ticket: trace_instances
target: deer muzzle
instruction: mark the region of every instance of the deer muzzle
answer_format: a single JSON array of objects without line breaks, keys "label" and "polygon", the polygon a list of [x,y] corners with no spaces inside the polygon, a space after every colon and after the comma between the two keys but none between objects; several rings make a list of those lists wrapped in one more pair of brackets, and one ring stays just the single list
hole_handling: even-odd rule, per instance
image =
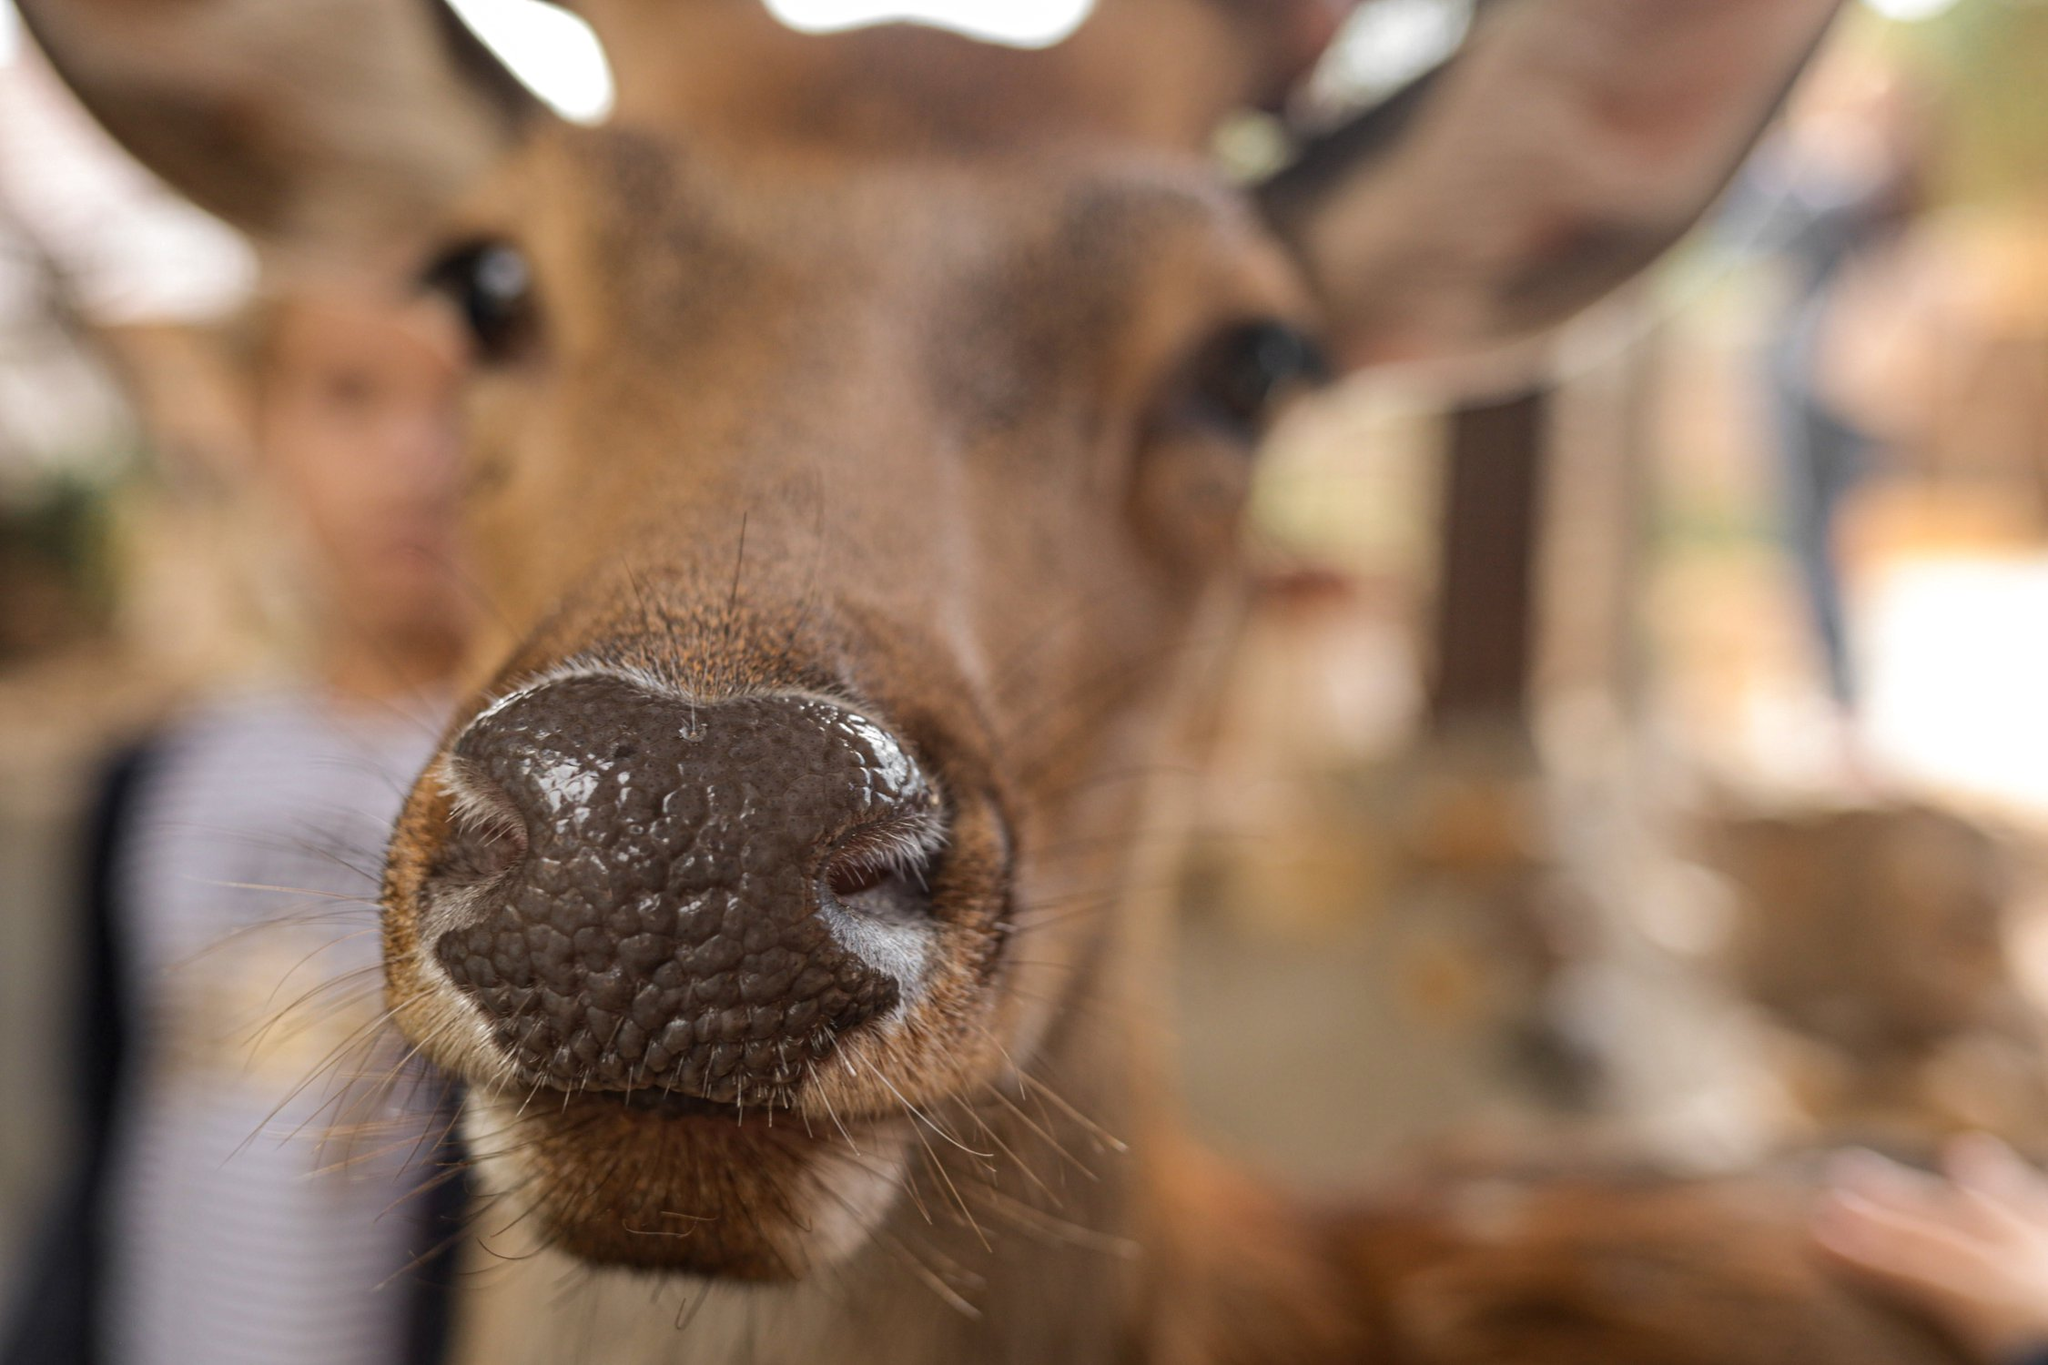
[{"label": "deer muzzle", "polygon": [[454,987],[480,1010],[494,1044],[528,1084],[747,1106],[783,1105],[841,1035],[884,1019],[916,998],[936,928],[925,882],[945,832],[944,801],[927,773],[889,730],[837,701],[806,695],[759,695],[703,702],[634,677],[598,673],[562,677],[517,692],[487,709],[456,738],[440,771],[453,808],[448,835],[425,879],[421,940]]}]

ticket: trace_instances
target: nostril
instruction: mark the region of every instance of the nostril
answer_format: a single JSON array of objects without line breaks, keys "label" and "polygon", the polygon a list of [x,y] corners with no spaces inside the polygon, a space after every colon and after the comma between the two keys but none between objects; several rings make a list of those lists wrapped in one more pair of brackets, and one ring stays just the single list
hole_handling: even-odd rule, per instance
[{"label": "nostril", "polygon": [[833,895],[843,901],[879,887],[896,874],[886,867],[867,863],[834,861],[827,874],[827,884]]},{"label": "nostril", "polygon": [[528,839],[523,825],[502,823],[478,824],[458,819],[451,849],[454,859],[446,870],[451,874],[479,881],[497,879],[517,867],[526,852]]},{"label": "nostril", "polygon": [[826,862],[822,877],[827,899],[846,910],[878,918],[897,920],[926,917],[933,911],[930,885],[933,859],[941,837],[934,821],[922,817],[859,831],[839,847]]},{"label": "nostril", "polygon": [[525,822],[502,789],[459,759],[450,761],[443,780],[451,796],[451,828],[434,871],[438,881],[464,888],[499,879],[517,867],[528,851],[530,836]]},{"label": "nostril", "polygon": [[860,868],[829,874],[827,881],[831,899],[843,908],[873,917],[896,919],[922,918],[931,913],[932,905],[928,881],[922,869]]}]

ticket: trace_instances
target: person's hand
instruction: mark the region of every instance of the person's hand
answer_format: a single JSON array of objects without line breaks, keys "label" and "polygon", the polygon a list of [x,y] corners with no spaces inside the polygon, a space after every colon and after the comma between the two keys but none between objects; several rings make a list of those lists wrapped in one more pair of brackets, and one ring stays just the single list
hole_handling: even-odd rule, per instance
[{"label": "person's hand", "polygon": [[1815,1239],[1834,1259],[1931,1313],[1966,1344],[1996,1362],[2026,1349],[2048,1347],[2048,1180],[1994,1138],[1975,1136],[1954,1141],[1943,1156],[1944,1178],[1915,1171],[1868,1152],[1845,1152],[1830,1168],[1830,1188],[1814,1220]]}]

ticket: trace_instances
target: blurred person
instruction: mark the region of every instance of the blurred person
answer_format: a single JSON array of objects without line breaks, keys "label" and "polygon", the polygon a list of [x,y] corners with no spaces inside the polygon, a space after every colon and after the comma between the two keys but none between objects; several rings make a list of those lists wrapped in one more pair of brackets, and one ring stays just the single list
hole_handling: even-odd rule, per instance
[{"label": "blurred person", "polygon": [[1851,1152],[1838,1160],[1832,1189],[1817,1218],[1814,1232],[1821,1247],[1841,1266],[1928,1311],[1962,1343],[1992,1365],[2048,1365],[2048,1179],[1994,1138],[1974,1134],[1949,1144],[1938,1177],[1902,1166],[1869,1152]]},{"label": "blurred person", "polygon": [[113,764],[93,826],[86,964],[66,1070],[79,1079],[75,1173],[27,1267],[3,1336],[6,1365],[385,1365],[438,1355],[445,1299],[417,1276],[416,1263],[447,1235],[461,1191],[433,1181],[438,1096],[409,1094],[395,1046],[380,1047],[382,1008],[374,868],[403,791],[428,756],[447,708],[443,686],[462,646],[466,614],[453,545],[461,348],[453,321],[429,303],[387,304],[305,293],[268,306],[253,331],[250,494],[292,559],[270,576],[296,588],[299,662],[289,681],[217,689]]},{"label": "blurred person", "polygon": [[1745,173],[1731,216],[1756,234],[1756,244],[1782,261],[1790,277],[1764,347],[1764,385],[1775,450],[1784,544],[1794,559],[1827,693],[1839,722],[1843,766],[1860,784],[1864,766],[1854,727],[1861,692],[1845,605],[1837,530],[1842,506],[1868,472],[1878,442],[1827,390],[1825,352],[1838,294],[1855,267],[1898,237],[1924,198],[1926,132],[1921,110],[1891,71],[1839,63],[1808,84],[1784,131],[1762,147]]}]

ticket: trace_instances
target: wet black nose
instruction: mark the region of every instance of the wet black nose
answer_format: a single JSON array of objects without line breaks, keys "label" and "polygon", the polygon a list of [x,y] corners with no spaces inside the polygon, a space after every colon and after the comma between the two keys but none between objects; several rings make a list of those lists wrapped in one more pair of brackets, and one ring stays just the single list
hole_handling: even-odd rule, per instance
[{"label": "wet black nose", "polygon": [[836,703],[805,696],[758,696],[701,705],[616,676],[569,677],[516,695],[487,711],[456,740],[447,768],[457,815],[426,892],[434,952],[454,984],[482,1007],[496,1042],[532,1081],[585,1089],[646,1090],[741,1104],[774,1103],[842,1033],[885,1014],[916,987],[932,922],[922,886],[923,861],[941,838],[940,798],[917,764],[887,730]]}]

